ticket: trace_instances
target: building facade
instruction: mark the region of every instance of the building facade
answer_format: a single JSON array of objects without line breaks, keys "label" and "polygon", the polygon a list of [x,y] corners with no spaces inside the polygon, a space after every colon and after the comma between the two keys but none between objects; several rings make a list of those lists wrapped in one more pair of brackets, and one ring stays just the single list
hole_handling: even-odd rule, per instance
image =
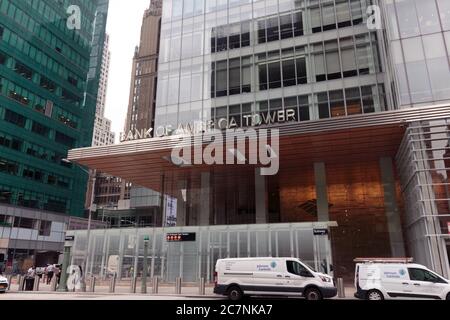
[{"label": "building facade", "polygon": [[[81,10],[69,11],[69,2],[41,1],[13,1],[5,0],[0,3],[0,188],[0,214],[14,206],[24,208],[39,215],[55,213],[78,216],[83,215],[87,175],[77,165],[71,164],[66,160],[69,149],[91,145],[100,72],[104,37],[108,8],[108,0],[79,0],[71,2]],[[27,242],[16,242],[1,238],[10,245],[7,260],[12,263],[16,259],[15,252],[29,252],[29,256],[35,256],[35,245],[27,247]],[[31,223],[31,230],[39,230],[39,223]],[[14,225],[18,218],[13,220],[11,234],[16,232]],[[48,251],[55,251],[55,246],[48,246]],[[38,248],[45,251],[45,246]]]},{"label": "building facade", "polygon": [[105,117],[105,109],[107,92],[108,84],[110,63],[111,57],[111,53],[109,49],[109,36],[110,35],[106,34],[104,43],[102,61],[100,77],[99,82],[99,87],[97,96],[96,115],[95,120],[93,137],[92,146],[97,146],[113,144],[115,143],[115,134],[111,130],[111,121]]},{"label": "building facade", "polygon": [[[70,158],[85,165],[110,173],[162,194],[158,228],[98,232],[105,250],[92,252],[91,269],[100,270],[110,255],[118,255],[124,269],[131,263],[138,275],[143,253],[142,235],[151,235],[151,271],[172,282],[177,275],[194,282],[201,277],[212,279],[215,261],[224,257],[282,256],[299,257],[324,272],[350,280],[354,277],[354,259],[358,257],[410,257],[449,277],[449,215],[448,168],[450,105],[447,96],[450,58],[447,39],[449,15],[447,1],[300,0],[218,1],[166,0],[163,4],[154,133],[157,137],[149,139],[139,133],[129,136],[126,142],[113,147],[71,150]],[[278,161],[279,169],[274,175],[265,175],[268,164],[252,164],[253,157],[265,155]],[[85,248],[84,232],[76,233],[82,239],[75,243],[73,261],[79,261]],[[196,234],[195,241],[173,242],[173,233]],[[266,130],[277,134],[257,149],[251,142],[268,136]],[[370,12],[380,12],[379,27],[374,27]],[[244,141],[243,149],[234,146],[237,141]],[[203,155],[210,155],[215,161],[204,161]],[[424,31],[438,19],[439,25]],[[411,20],[418,23],[411,29]],[[123,245],[108,246],[108,242]]]},{"label": "building facade", "polygon": [[142,23],[140,40],[140,44],[136,48],[134,57],[131,77],[130,96],[126,122],[124,132],[146,130],[153,127],[156,98],[157,74],[159,47],[159,39],[161,18],[162,0],[151,0],[149,9],[145,11]]}]

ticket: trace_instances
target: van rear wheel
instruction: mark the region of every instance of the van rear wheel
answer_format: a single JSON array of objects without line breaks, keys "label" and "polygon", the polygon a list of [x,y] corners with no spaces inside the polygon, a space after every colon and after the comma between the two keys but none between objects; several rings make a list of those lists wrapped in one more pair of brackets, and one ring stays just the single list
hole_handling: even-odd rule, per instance
[{"label": "van rear wheel", "polygon": [[238,301],[243,299],[243,293],[241,289],[237,286],[233,286],[229,288],[227,293],[228,297],[231,301]]},{"label": "van rear wheel", "polygon": [[377,301],[384,300],[384,297],[382,293],[378,290],[370,290],[367,294],[367,300],[372,300]]},{"label": "van rear wheel", "polygon": [[310,288],[306,290],[305,295],[306,300],[312,300],[310,301],[318,300],[322,300],[322,295],[320,291],[316,288]]}]

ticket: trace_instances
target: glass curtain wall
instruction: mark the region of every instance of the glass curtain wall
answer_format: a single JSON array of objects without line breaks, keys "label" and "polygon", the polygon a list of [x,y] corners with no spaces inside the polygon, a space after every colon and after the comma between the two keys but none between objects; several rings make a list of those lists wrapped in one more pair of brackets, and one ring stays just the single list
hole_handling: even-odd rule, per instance
[{"label": "glass curtain wall", "polygon": [[[143,271],[144,249],[144,236],[149,236],[148,277],[159,277],[164,282],[174,282],[177,277],[181,277],[184,282],[196,282],[203,277],[208,282],[212,282],[216,261],[222,258],[247,257],[297,257],[316,270],[332,275],[332,254],[329,236],[314,235],[313,230],[317,228],[330,230],[334,223],[299,223],[297,224],[249,225],[173,228],[167,229],[160,228],[144,229],[98,230],[92,231],[90,248],[94,248],[88,259],[88,266],[87,273],[101,277],[109,277],[116,271],[119,279],[125,279],[134,276],[141,277]],[[75,241],[72,251],[71,263],[75,265],[83,264],[86,247],[86,231],[70,231],[69,235],[75,235]],[[167,233],[195,233],[195,241],[189,242],[170,242],[166,240]],[[117,262],[117,269],[110,268]]]},{"label": "glass curtain wall", "polygon": [[450,263],[448,250],[450,241],[449,233],[450,219],[450,185],[449,181],[450,169],[450,119],[445,119],[429,122],[419,122],[411,124],[407,132],[397,157],[398,166],[401,178],[406,207],[406,224],[405,228],[410,254],[416,258],[417,262],[428,266],[448,278],[450,274],[449,267]]},{"label": "glass curtain wall", "polygon": [[387,0],[383,2],[388,20],[386,25],[388,32],[389,44],[398,93],[401,106],[417,105],[433,103],[444,103],[450,101],[450,50],[450,3],[445,0]]},{"label": "glass curtain wall", "polygon": [[[276,108],[287,108],[284,99],[289,99],[290,107],[301,108],[303,112],[298,111],[297,120],[302,121],[315,120],[330,117],[382,111],[387,109],[384,85],[376,76],[384,71],[380,61],[377,34],[364,28],[364,9],[372,2],[363,0],[309,1],[262,0],[258,1],[242,0],[238,1],[166,0],[163,4],[161,43],[156,114],[156,126],[169,125],[176,129],[179,124],[214,120],[219,116],[231,113],[238,116],[258,113],[274,101]],[[337,101],[321,112],[317,101],[319,93],[328,95],[331,87],[342,93],[330,93]],[[357,94],[374,96],[373,106],[368,100],[368,106],[360,105],[354,106],[356,90],[363,91],[361,83],[370,88]],[[308,96],[308,101],[302,100],[292,106],[297,96]],[[320,32],[328,33],[326,42],[316,34]]]}]

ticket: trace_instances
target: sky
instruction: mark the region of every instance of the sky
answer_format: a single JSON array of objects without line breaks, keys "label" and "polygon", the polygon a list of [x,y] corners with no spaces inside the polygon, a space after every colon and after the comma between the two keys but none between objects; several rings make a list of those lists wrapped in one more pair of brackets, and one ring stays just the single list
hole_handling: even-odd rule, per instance
[{"label": "sky", "polygon": [[143,16],[145,9],[149,7],[150,0],[131,0],[127,1],[121,0],[110,0],[107,28],[107,32],[110,36],[110,46],[111,56],[109,80],[106,101],[105,116],[112,121],[112,131],[116,133],[116,141],[118,138],[118,134],[123,131],[128,106],[131,75],[132,62],[135,46],[139,45],[141,25]]}]

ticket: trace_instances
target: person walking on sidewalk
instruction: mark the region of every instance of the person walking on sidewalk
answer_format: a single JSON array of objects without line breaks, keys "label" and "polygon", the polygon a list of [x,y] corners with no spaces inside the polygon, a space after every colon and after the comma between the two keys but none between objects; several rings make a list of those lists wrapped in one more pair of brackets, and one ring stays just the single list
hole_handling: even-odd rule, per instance
[{"label": "person walking on sidewalk", "polygon": [[54,267],[51,263],[49,266],[48,264],[47,271],[47,285],[50,284],[54,275]]}]

